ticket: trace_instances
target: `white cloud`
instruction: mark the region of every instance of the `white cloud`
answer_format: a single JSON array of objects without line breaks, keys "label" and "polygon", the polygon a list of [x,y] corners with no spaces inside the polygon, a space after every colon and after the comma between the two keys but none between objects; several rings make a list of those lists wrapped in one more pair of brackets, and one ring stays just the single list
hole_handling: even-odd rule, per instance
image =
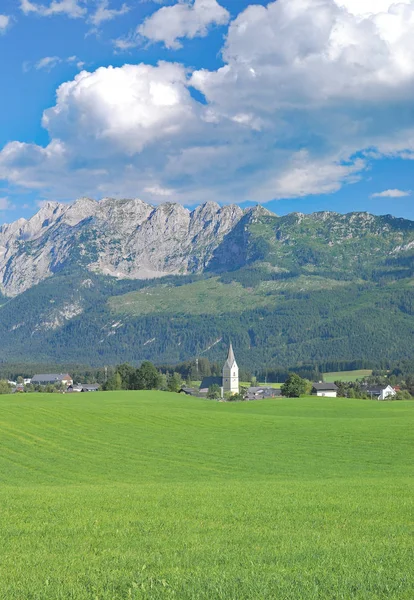
[{"label": "white cloud", "polygon": [[43,118],[43,125],[54,139],[65,140],[66,144],[84,146],[82,153],[89,156],[122,153],[129,155],[139,152],[147,145],[151,145],[162,139],[168,139],[170,144],[184,127],[188,129],[196,103],[192,100],[186,85],[185,69],[178,64],[162,62],[156,67],[142,64],[138,65],[125,65],[121,68],[102,67],[93,73],[82,72],[72,81],[63,84],[58,88],[56,106],[45,111]]},{"label": "white cloud", "polygon": [[[223,201],[265,200],[333,192],[363,176],[371,161],[383,155],[414,159],[414,120],[411,112],[414,93],[414,0],[396,3],[366,0],[363,13],[352,0],[278,0],[265,6],[251,5],[230,24],[223,53],[223,68],[190,72],[181,64],[162,62],[157,66],[140,64],[101,68],[92,73],[84,71],[59,87],[55,106],[45,111],[43,121],[52,142],[46,147],[10,142],[0,153],[0,176],[16,186],[41,190],[44,197],[67,199],[79,195],[131,195],[158,202],[166,197],[189,204],[213,198]],[[161,33],[166,44],[175,44],[181,35],[174,24],[174,32]],[[169,8],[193,12],[196,4],[181,4]],[[204,103],[191,96],[192,86],[204,95]]]},{"label": "white cloud", "polygon": [[230,13],[215,0],[182,0],[172,6],[163,7],[147,18],[137,31],[142,36],[154,42],[163,42],[166,47],[175,49],[181,47],[180,39],[187,38],[201,37],[207,35],[208,29],[211,25],[223,25],[227,24],[230,18]]},{"label": "white cloud", "polygon": [[12,209],[13,207],[7,197],[0,197],[0,211],[4,211]]},{"label": "white cloud", "polygon": [[0,14],[0,34],[4,33],[6,31],[10,24],[11,20],[9,16]]},{"label": "white cloud", "polygon": [[50,56],[40,59],[35,65],[35,69],[39,70],[43,69],[50,70],[62,61],[61,60],[58,56]]},{"label": "white cloud", "polygon": [[112,9],[108,8],[109,4],[109,0],[101,0],[98,4],[96,10],[89,18],[89,22],[93,24],[97,28],[104,22],[109,21],[119,16],[121,16],[129,12],[130,8],[127,4],[123,4],[120,9]]},{"label": "white cloud", "polygon": [[165,197],[167,196],[171,196],[174,194],[174,190],[169,189],[160,187],[159,185],[155,184],[156,185],[144,187],[144,192],[145,192],[153,196],[161,196]]},{"label": "white cloud", "polygon": [[83,0],[52,0],[49,5],[44,5],[33,2],[29,0],[20,0],[20,8],[25,15],[32,13],[41,16],[68,15],[68,17],[75,18],[81,18],[85,16],[88,10],[83,6]]},{"label": "white cloud", "polygon": [[375,193],[370,196],[373,198],[396,198],[407,197],[411,195],[411,191],[407,191],[396,189],[389,189],[379,193]]},{"label": "white cloud", "polygon": [[62,63],[75,64],[78,69],[82,69],[86,63],[78,59],[78,57],[74,55],[67,58],[63,58],[56,56],[47,56],[40,59],[33,64],[29,61],[25,61],[22,66],[23,73],[26,73],[30,71],[33,66],[37,70],[43,70],[50,71],[58,65]]}]

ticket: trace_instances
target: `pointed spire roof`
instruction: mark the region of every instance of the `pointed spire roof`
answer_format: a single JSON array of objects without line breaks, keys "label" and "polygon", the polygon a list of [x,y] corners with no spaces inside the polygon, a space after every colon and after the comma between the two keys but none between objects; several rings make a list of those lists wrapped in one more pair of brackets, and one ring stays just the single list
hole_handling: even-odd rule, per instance
[{"label": "pointed spire roof", "polygon": [[226,363],[229,367],[232,367],[235,362],[236,362],[232,345],[231,341],[230,343],[229,350],[228,349],[228,354],[227,358]]}]

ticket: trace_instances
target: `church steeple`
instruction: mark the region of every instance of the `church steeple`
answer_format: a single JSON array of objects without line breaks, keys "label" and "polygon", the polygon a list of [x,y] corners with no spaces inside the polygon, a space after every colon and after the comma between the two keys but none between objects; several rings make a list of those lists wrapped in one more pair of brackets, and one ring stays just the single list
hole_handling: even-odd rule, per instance
[{"label": "church steeple", "polygon": [[235,359],[233,348],[230,342],[227,358],[223,368],[223,389],[224,393],[229,392],[233,394],[239,393],[239,371],[238,366]]},{"label": "church steeple", "polygon": [[228,349],[228,354],[226,362],[229,366],[231,366],[235,363],[236,363],[233,349],[232,344],[230,341],[229,351]]}]

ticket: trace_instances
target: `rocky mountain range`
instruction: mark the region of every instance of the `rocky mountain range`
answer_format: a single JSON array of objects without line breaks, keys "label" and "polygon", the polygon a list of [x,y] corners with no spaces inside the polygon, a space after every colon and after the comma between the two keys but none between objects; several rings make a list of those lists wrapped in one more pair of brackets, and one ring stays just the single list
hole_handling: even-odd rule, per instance
[{"label": "rocky mountain range", "polygon": [[341,360],[368,359],[383,361],[408,357],[413,352],[414,322],[414,221],[364,213],[342,214],[323,212],[307,215],[296,213],[280,217],[259,206],[244,210],[235,205],[221,207],[212,201],[191,211],[171,202],[154,207],[137,200],[92,200],[84,197],[70,205],[48,202],[29,220],[21,219],[0,228],[0,361],[38,359],[103,364],[146,359],[173,362],[203,355],[218,359],[231,337],[244,366],[309,363],[330,359]]},{"label": "rocky mountain range", "polygon": [[142,279],[155,278],[173,274],[184,274],[203,270],[208,266],[214,251],[228,232],[232,230],[243,215],[242,209],[236,205],[221,207],[213,202],[202,205],[191,212],[179,204],[163,204],[155,208],[139,200],[121,200],[105,199],[99,202],[86,198],[81,198],[69,206],[49,201],[30,220],[20,219],[12,224],[0,226],[0,291],[7,296],[15,296],[57,272],[74,261],[91,271],[120,278]]},{"label": "rocky mountain range", "polygon": [[[364,255],[372,263],[372,253],[380,254],[379,259],[403,257],[414,249],[414,226],[412,222],[391,217],[376,217],[363,212],[346,215],[324,212],[306,216],[298,213],[279,218],[260,206],[245,210],[235,205],[221,207],[215,202],[206,203],[191,211],[178,204],[167,203],[154,207],[137,199],[123,200],[105,199],[99,202],[85,197],[69,205],[49,201],[29,220],[22,219],[0,227],[0,292],[6,296],[13,297],[71,265],[75,264],[89,271],[122,279],[152,279],[173,275],[183,275],[215,269],[230,270],[260,258],[276,262],[275,267],[286,268],[286,260],[289,254],[296,263],[314,263],[313,250],[333,258],[333,268],[351,260],[353,248],[357,253],[356,262]],[[249,245],[253,236],[253,242],[262,241],[261,250],[256,248],[256,255]],[[254,222],[259,220],[259,230],[254,231]]]}]

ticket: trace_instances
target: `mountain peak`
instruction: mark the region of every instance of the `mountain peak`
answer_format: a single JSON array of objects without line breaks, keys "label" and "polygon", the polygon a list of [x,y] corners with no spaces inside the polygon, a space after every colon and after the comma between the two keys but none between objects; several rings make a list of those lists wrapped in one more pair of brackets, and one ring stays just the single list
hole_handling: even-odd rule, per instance
[{"label": "mountain peak", "polygon": [[[371,260],[366,248],[375,248],[378,255],[391,256],[398,250],[399,255],[412,250],[414,222],[373,216],[366,213],[342,215],[326,211],[308,215],[296,212],[280,218],[259,204],[243,211],[238,205],[220,205],[214,201],[207,202],[190,211],[181,204],[170,202],[155,206],[146,203],[139,199],[123,199],[105,198],[99,202],[83,196],[70,205],[47,201],[29,221],[22,219],[0,228],[0,293],[13,297],[70,265],[84,272],[89,271],[121,278],[139,279],[213,271],[223,272],[261,261],[285,270],[295,263],[295,253],[298,248],[298,269],[315,268],[326,259],[326,269],[330,268],[331,253],[335,254],[335,268],[340,269],[341,261],[350,269],[361,260],[363,265]],[[353,240],[352,252],[342,243],[346,240]],[[364,243],[364,236],[369,236],[369,244]]]}]

